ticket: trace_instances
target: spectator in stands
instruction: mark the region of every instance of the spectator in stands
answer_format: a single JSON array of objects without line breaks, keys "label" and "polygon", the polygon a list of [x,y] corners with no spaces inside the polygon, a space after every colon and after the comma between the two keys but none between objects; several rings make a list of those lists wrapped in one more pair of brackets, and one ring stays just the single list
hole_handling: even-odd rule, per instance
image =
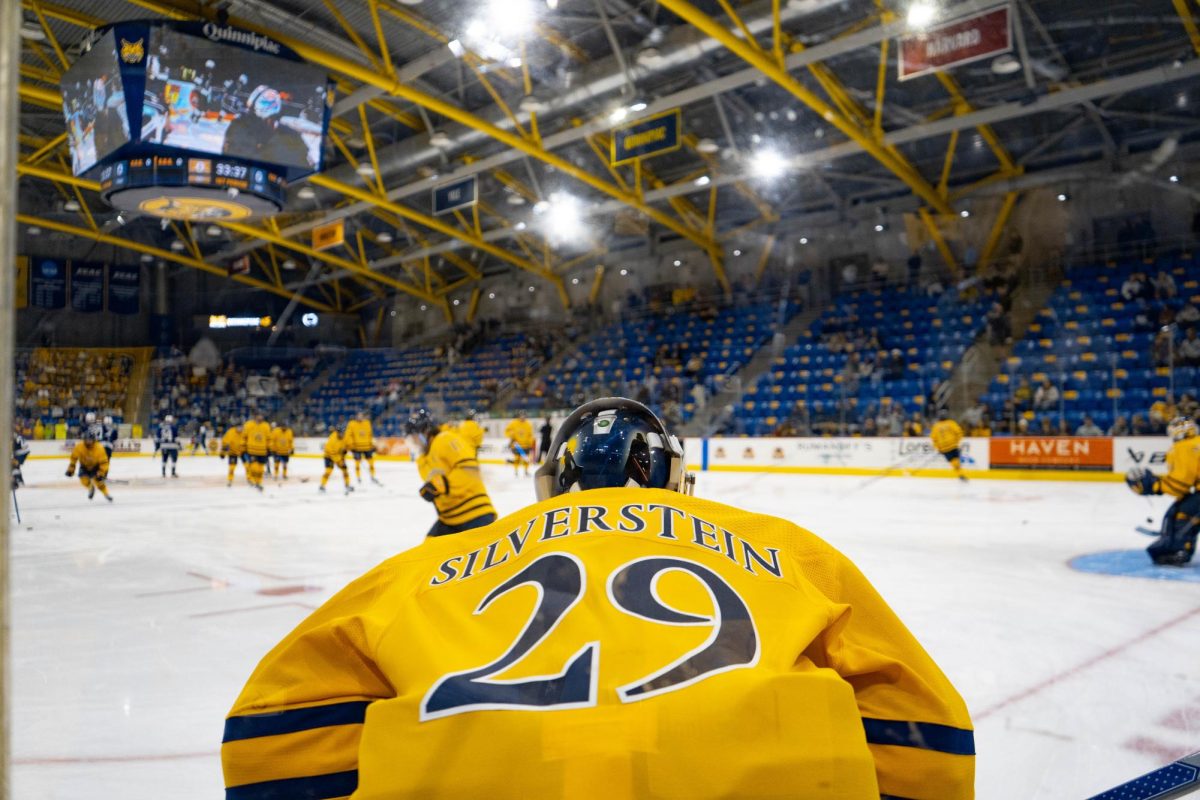
[{"label": "spectator in stands", "polygon": [[1103,435],[1103,431],[1096,425],[1091,416],[1084,415],[1082,424],[1075,431],[1075,436],[1086,437],[1099,436]]},{"label": "spectator in stands", "polygon": [[707,393],[704,387],[699,381],[693,384],[691,391],[692,402],[696,412],[702,411],[706,407]]},{"label": "spectator in stands", "polygon": [[862,428],[861,435],[865,437],[874,437],[878,436],[877,424],[875,419],[871,417],[867,417]]},{"label": "spectator in stands", "polygon": [[1130,435],[1130,430],[1128,421],[1126,417],[1122,415],[1117,417],[1116,421],[1108,430],[1107,435],[1112,436],[1126,436]]},{"label": "spectator in stands", "polygon": [[1071,436],[1071,430],[1067,420],[1064,418],[1060,417],[1058,421],[1057,430],[1056,432],[1058,436]]},{"label": "spectator in stands", "polygon": [[1007,315],[1000,303],[993,303],[987,315],[987,326],[990,345],[994,347],[1006,346],[1012,343],[1012,327]]},{"label": "spectator in stands", "polygon": [[1037,389],[1034,395],[1034,406],[1036,410],[1053,410],[1057,408],[1060,400],[1060,393],[1058,387],[1053,384],[1048,377],[1045,377]]},{"label": "spectator in stands", "polygon": [[925,434],[925,424],[919,412],[913,412],[911,416],[905,423],[903,434],[906,437],[923,437]]},{"label": "spectator in stands", "polygon": [[1031,405],[1033,401],[1033,389],[1026,376],[1022,376],[1013,392],[1012,401],[1015,407],[1019,412],[1028,409]]},{"label": "spectator in stands", "polygon": [[1177,349],[1176,364],[1183,367],[1200,367],[1200,338],[1195,327],[1191,327]]},{"label": "spectator in stands", "polygon": [[1200,320],[1200,311],[1193,302],[1189,302],[1181,309],[1176,316],[1176,322],[1182,327],[1194,327]]},{"label": "spectator in stands", "polygon": [[1170,329],[1164,328],[1159,330],[1154,339],[1152,346],[1152,358],[1153,362],[1156,367],[1164,367],[1169,366],[1174,356],[1174,350],[1172,338],[1172,333]]},{"label": "spectator in stands", "polygon": [[1178,415],[1190,418],[1194,418],[1200,411],[1200,403],[1189,393],[1183,393],[1178,403]]},{"label": "spectator in stands", "polygon": [[1131,419],[1130,424],[1130,435],[1135,436],[1141,436],[1149,434],[1151,430],[1150,426],[1145,418],[1140,414],[1134,414]]},{"label": "spectator in stands", "polygon": [[1055,428],[1050,417],[1046,416],[1039,417],[1039,425],[1038,434],[1045,436],[1055,436]]},{"label": "spectator in stands", "polygon": [[887,362],[887,380],[892,381],[903,380],[907,366],[901,349],[893,349]]},{"label": "spectator in stands", "polygon": [[1164,270],[1159,270],[1153,282],[1155,297],[1159,300],[1169,300],[1174,298],[1177,293],[1176,283],[1170,273]]},{"label": "spectator in stands", "polygon": [[1133,272],[1126,279],[1122,285],[1121,290],[1121,294],[1125,301],[1132,302],[1146,299],[1151,296],[1151,288],[1148,284],[1142,272]]}]

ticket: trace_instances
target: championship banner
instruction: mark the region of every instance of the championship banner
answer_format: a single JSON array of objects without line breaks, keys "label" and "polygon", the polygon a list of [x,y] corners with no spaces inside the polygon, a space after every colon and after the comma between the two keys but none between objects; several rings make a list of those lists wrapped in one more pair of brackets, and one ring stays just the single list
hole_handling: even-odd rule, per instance
[{"label": "championship banner", "polygon": [[640,120],[614,130],[611,141],[611,165],[616,166],[638,159],[677,150],[682,146],[682,126],[681,109],[677,109]]},{"label": "championship banner", "polygon": [[907,34],[899,39],[898,75],[900,82],[1012,51],[1013,46],[1011,20],[1008,4],[917,33]]},{"label": "championship banner", "polygon": [[45,309],[62,309],[66,306],[67,269],[66,262],[58,259],[38,258],[33,261],[33,267],[30,278],[31,300],[32,307]]},{"label": "championship banner", "polygon": [[20,310],[28,307],[29,279],[29,259],[25,256],[18,256],[16,260],[16,267],[14,308]]},{"label": "championship banner", "polygon": [[1104,437],[1004,437],[991,439],[990,452],[991,466],[995,468],[1072,469],[1112,471],[1114,462],[1113,439]]},{"label": "championship banner", "polygon": [[70,305],[73,312],[94,313],[103,311],[105,267],[102,263],[72,261],[70,265],[71,280],[70,285]]},{"label": "championship banner", "polygon": [[140,268],[136,266],[129,266],[111,265],[109,269],[107,299],[109,312],[124,315],[136,314],[140,313]]}]

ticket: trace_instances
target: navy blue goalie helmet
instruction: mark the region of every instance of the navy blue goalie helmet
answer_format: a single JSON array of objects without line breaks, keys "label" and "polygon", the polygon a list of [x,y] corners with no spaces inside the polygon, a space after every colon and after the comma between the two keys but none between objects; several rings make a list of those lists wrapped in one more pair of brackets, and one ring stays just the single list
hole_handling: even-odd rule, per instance
[{"label": "navy blue goalie helmet", "polygon": [[542,500],[569,492],[601,488],[635,487],[664,489],[690,494],[694,483],[693,477],[686,473],[683,447],[677,438],[668,432],[662,421],[645,405],[626,398],[603,398],[581,405],[561,425],[552,442],[545,462],[534,475],[538,500]]}]

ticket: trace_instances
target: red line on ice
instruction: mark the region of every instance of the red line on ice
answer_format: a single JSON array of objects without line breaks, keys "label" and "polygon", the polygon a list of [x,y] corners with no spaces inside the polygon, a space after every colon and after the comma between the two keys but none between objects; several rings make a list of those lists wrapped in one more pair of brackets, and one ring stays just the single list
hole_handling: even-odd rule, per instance
[{"label": "red line on ice", "polygon": [[1075,666],[1048,678],[977,713],[971,714],[974,720],[983,719],[999,710],[1036,694],[1049,687],[1076,675],[1103,661],[1113,657],[1134,646],[1200,613],[1200,606],[1144,632],[1132,639],[1117,645]]},{"label": "red line on ice", "polygon": [[127,755],[101,756],[57,757],[34,757],[13,759],[12,764],[22,766],[31,765],[35,766],[69,764],[120,763],[181,760],[214,757],[218,755],[217,751],[207,751],[194,753]]}]

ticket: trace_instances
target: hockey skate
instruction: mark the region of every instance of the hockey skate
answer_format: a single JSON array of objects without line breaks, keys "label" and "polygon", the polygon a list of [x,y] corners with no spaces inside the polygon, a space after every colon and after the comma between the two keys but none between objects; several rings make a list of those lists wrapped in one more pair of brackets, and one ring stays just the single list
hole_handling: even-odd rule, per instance
[{"label": "hockey skate", "polygon": [[112,503],[114,502],[114,498],[109,495],[105,495],[105,498],[107,502]]},{"label": "hockey skate", "polygon": [[327,493],[326,491],[326,487],[324,486],[320,486],[318,490],[319,492],[323,494]]},{"label": "hockey skate", "polygon": [[95,486],[90,486],[88,492],[87,496],[89,500],[93,500],[95,492]]},{"label": "hockey skate", "polygon": [[345,488],[345,495],[348,495],[347,496],[355,491],[355,487],[347,485]]},{"label": "hockey skate", "polygon": [[383,485],[378,479],[373,476],[370,479],[371,481],[374,485],[382,487]]},{"label": "hockey skate", "polygon": [[177,473],[173,470],[171,474],[171,477],[175,479],[179,478],[178,477]]}]

